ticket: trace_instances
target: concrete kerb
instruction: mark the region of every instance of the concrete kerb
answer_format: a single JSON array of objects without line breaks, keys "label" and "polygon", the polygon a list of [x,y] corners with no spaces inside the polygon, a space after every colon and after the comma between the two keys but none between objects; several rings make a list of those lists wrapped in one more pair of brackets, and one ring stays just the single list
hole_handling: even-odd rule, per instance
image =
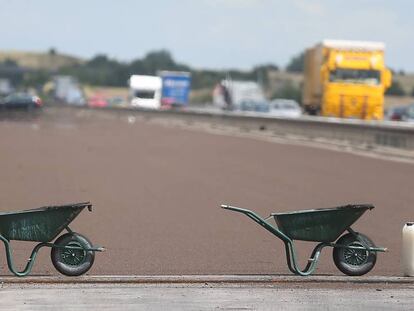
[{"label": "concrete kerb", "polygon": [[31,276],[23,278],[12,277],[8,276],[0,277],[1,284],[202,284],[206,283],[215,284],[266,284],[268,285],[281,283],[294,284],[390,284],[403,284],[414,285],[414,278],[405,277],[383,276],[367,276],[359,277],[320,275],[304,277],[288,275],[176,275],[120,276],[113,275],[109,276],[101,275],[103,276],[64,277],[56,276]]}]

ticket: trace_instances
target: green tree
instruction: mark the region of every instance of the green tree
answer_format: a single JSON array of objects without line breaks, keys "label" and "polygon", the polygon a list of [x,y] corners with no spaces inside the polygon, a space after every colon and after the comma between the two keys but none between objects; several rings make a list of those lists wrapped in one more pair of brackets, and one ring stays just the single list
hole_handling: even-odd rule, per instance
[{"label": "green tree", "polygon": [[169,51],[165,50],[160,50],[156,51],[149,52],[142,60],[142,64],[145,72],[145,74],[150,74],[154,75],[160,70],[166,70],[185,71],[189,70],[189,67],[175,62],[175,61]]},{"label": "green tree", "polygon": [[287,71],[290,72],[297,72],[299,73],[304,71],[304,64],[305,56],[305,52],[301,52],[300,54],[293,57],[288,64],[286,68]]},{"label": "green tree", "polygon": [[93,85],[110,86],[125,86],[128,78],[129,77],[128,66],[123,63],[110,59],[105,54],[98,54],[83,65],[78,65],[65,68],[59,71],[61,74],[72,75],[79,79],[81,82]]},{"label": "green tree", "polygon": [[18,86],[22,83],[24,76],[25,70],[21,67],[15,61],[10,59],[7,59],[2,62],[0,62],[0,78],[4,78],[9,79],[14,86]]},{"label": "green tree", "polygon": [[279,67],[277,65],[271,64],[266,64],[262,65],[259,65],[254,67],[251,73],[253,79],[252,80],[259,82],[262,86],[267,87],[269,82],[269,72],[272,71],[279,71]]},{"label": "green tree", "polygon": [[268,72],[279,70],[278,66],[271,64],[265,64],[254,67],[252,70],[245,71],[237,70],[222,71],[218,70],[198,70],[192,69],[187,65],[176,62],[170,52],[166,50],[158,50],[150,52],[140,59],[135,59],[128,63],[123,63],[113,59],[108,58],[106,55],[102,54],[97,55],[82,65],[76,65],[61,69],[60,74],[72,75],[78,78],[81,82],[93,85],[112,86],[125,86],[129,77],[134,74],[155,75],[161,70],[182,71],[190,71],[192,75],[192,89],[212,88],[217,82],[230,76],[233,80],[248,80],[257,81],[266,86],[268,82]]},{"label": "green tree", "polygon": [[50,78],[50,73],[43,70],[33,70],[35,71],[30,71],[25,73],[24,76],[22,83],[25,87],[32,87],[41,88]]},{"label": "green tree", "polygon": [[48,54],[53,56],[57,54],[57,50],[53,47],[51,47],[48,52]]},{"label": "green tree", "polygon": [[17,62],[11,59],[8,58],[6,59],[1,63],[0,64],[0,65],[11,68],[18,68],[19,66]]},{"label": "green tree", "polygon": [[393,80],[391,86],[386,90],[385,94],[388,95],[401,96],[405,96],[406,94],[404,90],[399,81],[395,80]]},{"label": "green tree", "polygon": [[296,101],[300,104],[302,97],[302,92],[301,87],[296,85],[291,81],[288,80],[277,90],[272,94],[271,99],[276,99],[280,98],[287,99],[291,99]]}]

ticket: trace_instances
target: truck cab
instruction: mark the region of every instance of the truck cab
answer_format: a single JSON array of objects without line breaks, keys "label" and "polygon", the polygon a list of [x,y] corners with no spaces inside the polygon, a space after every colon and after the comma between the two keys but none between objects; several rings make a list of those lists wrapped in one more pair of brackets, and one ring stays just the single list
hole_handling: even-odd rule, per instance
[{"label": "truck cab", "polygon": [[385,45],[379,42],[344,41],[333,40],[325,40],[320,44],[307,51],[305,58],[305,82],[303,103],[308,112],[318,112],[323,116],[372,120],[383,120],[384,93],[391,83],[391,72],[385,67],[384,54]]}]

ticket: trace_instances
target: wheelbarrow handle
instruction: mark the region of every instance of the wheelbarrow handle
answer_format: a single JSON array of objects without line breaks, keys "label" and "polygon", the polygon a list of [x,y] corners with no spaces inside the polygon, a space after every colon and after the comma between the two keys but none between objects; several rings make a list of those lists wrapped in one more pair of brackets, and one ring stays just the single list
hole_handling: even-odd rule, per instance
[{"label": "wheelbarrow handle", "polygon": [[222,203],[221,208],[234,211],[243,213],[247,214],[252,213],[252,211],[245,209],[233,206],[223,204]]},{"label": "wheelbarrow handle", "polygon": [[257,222],[261,223],[262,222],[267,222],[265,221],[272,217],[273,216],[269,216],[269,217],[265,219],[260,216],[254,212],[250,210],[233,206],[224,204],[220,206],[222,207],[221,208],[237,212],[244,214],[253,219]]},{"label": "wheelbarrow handle", "polygon": [[266,221],[269,217],[265,219],[261,217],[257,214],[254,212],[250,210],[237,207],[223,204],[221,208],[237,212],[244,214],[257,223],[276,236],[281,239],[286,243],[292,243],[292,240],[276,227],[272,225]]}]

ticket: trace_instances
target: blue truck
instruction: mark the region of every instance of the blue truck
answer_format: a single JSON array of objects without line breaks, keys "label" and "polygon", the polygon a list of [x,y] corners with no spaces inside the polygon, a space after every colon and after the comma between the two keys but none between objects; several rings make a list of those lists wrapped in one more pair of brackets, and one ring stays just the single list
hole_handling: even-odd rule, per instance
[{"label": "blue truck", "polygon": [[191,74],[188,72],[161,71],[160,71],[158,74],[162,81],[161,106],[165,108],[179,107],[183,107],[188,105],[189,100],[189,96],[191,88]]}]

